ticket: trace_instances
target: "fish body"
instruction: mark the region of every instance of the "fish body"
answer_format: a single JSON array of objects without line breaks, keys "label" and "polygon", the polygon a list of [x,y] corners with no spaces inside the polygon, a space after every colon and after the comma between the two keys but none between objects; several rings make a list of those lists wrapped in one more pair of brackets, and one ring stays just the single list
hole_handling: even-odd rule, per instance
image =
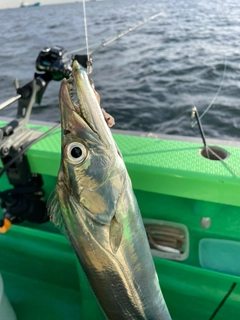
[{"label": "fish body", "polygon": [[[55,223],[61,225],[70,241],[92,288],[102,308],[108,319],[113,320],[145,319],[150,320],[171,320],[170,316],[159,286],[158,280],[141,216],[124,162],[105,120],[97,99],[88,79],[88,75],[74,62],[71,81],[63,80],[60,91],[60,103],[62,134],[62,156],[57,183],[56,190],[52,195],[48,204],[50,215]],[[74,101],[71,85],[76,87],[78,103]]]}]

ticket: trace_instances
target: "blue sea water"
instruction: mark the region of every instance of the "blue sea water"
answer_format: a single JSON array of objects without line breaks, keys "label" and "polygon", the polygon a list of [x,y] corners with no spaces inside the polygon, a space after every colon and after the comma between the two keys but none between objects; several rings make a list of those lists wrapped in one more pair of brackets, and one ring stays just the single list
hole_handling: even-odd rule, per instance
[{"label": "blue sea water", "polygon": [[[122,129],[182,135],[199,136],[198,128],[190,128],[192,106],[196,106],[201,115],[219,91],[214,104],[201,121],[207,137],[240,139],[240,3],[236,0],[201,0],[197,1],[187,0],[172,1],[166,0],[131,1],[123,0],[113,1],[95,1],[86,3],[89,44],[95,48],[104,40],[109,38],[147,18],[161,11],[163,15],[151,21],[100,51],[93,56],[93,71],[92,76],[95,86],[101,97],[101,106],[114,116],[116,121],[115,128]],[[13,82],[16,77],[20,80],[20,85],[24,85],[32,79],[35,71],[35,61],[40,50],[46,46],[58,45],[63,46],[69,51],[85,47],[85,41],[82,2],[19,9],[0,10],[0,24],[1,28],[0,41],[0,102],[4,101],[15,94]],[[60,82],[51,82],[40,106],[34,106],[31,118],[40,120],[59,121],[58,94]],[[16,113],[16,103],[0,112],[0,116],[14,117]]]}]

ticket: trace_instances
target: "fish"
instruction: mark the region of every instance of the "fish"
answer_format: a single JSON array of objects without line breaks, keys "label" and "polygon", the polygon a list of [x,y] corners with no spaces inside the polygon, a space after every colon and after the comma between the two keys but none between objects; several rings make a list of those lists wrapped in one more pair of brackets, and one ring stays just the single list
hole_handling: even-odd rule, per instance
[{"label": "fish", "polygon": [[74,60],[71,79],[63,79],[60,90],[59,99],[61,117],[62,145],[61,161],[56,186],[48,202],[48,210],[51,220],[62,229],[69,240],[87,277],[89,283],[104,313],[109,320],[142,320],[172,320],[162,294],[139,208],[132,188],[132,184],[124,163],[122,155],[115,142],[106,120],[106,113],[101,109],[98,98],[89,80],[88,74]]}]

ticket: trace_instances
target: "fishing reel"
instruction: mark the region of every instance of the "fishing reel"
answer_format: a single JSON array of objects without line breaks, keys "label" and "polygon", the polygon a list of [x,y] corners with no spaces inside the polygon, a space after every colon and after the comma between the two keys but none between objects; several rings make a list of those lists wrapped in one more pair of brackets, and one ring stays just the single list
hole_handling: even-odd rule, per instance
[{"label": "fishing reel", "polygon": [[71,72],[71,61],[66,54],[65,56],[66,51],[67,50],[62,47],[58,46],[53,46],[55,47],[47,47],[41,50],[37,58],[36,63],[36,69],[39,71],[50,73],[52,77],[52,79],[57,81],[61,80],[65,77],[66,78],[68,78]]},{"label": "fishing reel", "polygon": [[[18,100],[17,118],[13,120],[0,129],[0,160],[6,173],[9,182],[14,188],[0,192],[0,205],[3,214],[0,218],[0,233],[4,233],[9,229],[12,224],[19,224],[26,220],[30,222],[39,223],[43,223],[49,220],[46,209],[46,204],[44,201],[43,181],[41,175],[32,173],[30,167],[26,154],[21,152],[30,144],[41,136],[41,132],[31,129],[26,126],[30,117],[34,103],[40,103],[48,84],[52,80],[59,81],[70,76],[72,69],[72,64],[75,59],[84,67],[88,67],[88,59],[87,55],[75,55],[69,58],[64,48],[59,46],[43,48],[39,54],[36,61],[36,67],[38,71],[42,71],[42,73],[35,73],[32,81],[21,87],[20,88],[17,80],[15,86],[17,95],[0,104],[0,110]],[[2,170],[0,170],[0,178],[2,174]]]},{"label": "fishing reel", "polygon": [[49,74],[53,80],[59,81],[65,78],[69,78],[70,74],[72,70],[72,64],[75,59],[85,68],[87,68],[87,62],[88,58],[87,55],[73,55],[70,59],[66,53],[67,51],[63,47],[57,46],[53,47],[46,47],[40,51],[36,61],[36,68],[38,71],[42,71]]}]

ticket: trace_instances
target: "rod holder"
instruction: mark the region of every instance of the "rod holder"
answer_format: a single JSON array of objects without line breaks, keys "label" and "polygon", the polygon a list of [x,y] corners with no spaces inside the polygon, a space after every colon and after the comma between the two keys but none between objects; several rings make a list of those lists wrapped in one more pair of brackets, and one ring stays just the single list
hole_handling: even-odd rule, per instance
[{"label": "rod holder", "polygon": [[[193,107],[192,110],[192,117],[191,115],[192,120],[192,122],[195,117],[199,128],[199,129],[203,142],[204,146],[206,147],[207,145],[206,140],[203,129],[201,123],[199,115],[196,107]],[[193,127],[193,124],[192,125]]]}]

